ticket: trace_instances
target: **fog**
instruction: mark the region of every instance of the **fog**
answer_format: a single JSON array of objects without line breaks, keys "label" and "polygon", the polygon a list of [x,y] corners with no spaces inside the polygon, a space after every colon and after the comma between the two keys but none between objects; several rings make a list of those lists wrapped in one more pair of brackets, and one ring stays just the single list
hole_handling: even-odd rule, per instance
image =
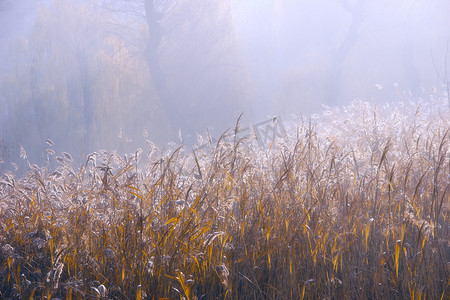
[{"label": "fog", "polygon": [[45,164],[52,150],[69,152],[79,162],[91,152],[106,149],[125,153],[154,144],[161,148],[174,143],[194,146],[198,134],[204,135],[206,131],[215,136],[232,127],[240,115],[246,124],[264,121],[276,115],[286,122],[295,120],[296,116],[308,116],[330,106],[344,106],[356,99],[378,104],[395,101],[408,101],[433,97],[448,97],[449,75],[450,2],[446,0],[427,1],[423,0],[353,0],[216,0],[162,0],[158,1],[110,0],[20,1],[0,0],[0,172],[11,168],[11,162],[17,162],[23,170],[25,162]]}]

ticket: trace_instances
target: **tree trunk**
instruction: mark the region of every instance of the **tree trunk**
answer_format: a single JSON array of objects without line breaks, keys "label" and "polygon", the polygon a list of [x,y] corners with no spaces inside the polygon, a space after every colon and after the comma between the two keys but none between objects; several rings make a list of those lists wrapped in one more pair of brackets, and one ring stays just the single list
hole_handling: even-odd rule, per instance
[{"label": "tree trunk", "polygon": [[172,135],[179,131],[177,129],[185,129],[185,118],[181,113],[180,105],[170,91],[167,85],[164,72],[161,67],[158,49],[163,36],[160,21],[160,15],[155,9],[153,0],[145,0],[145,11],[148,29],[149,31],[149,38],[145,52],[145,58],[148,65],[152,80],[153,85],[160,100],[163,109],[170,123]]},{"label": "tree trunk", "polygon": [[412,37],[408,37],[406,41],[402,44],[402,62],[405,72],[407,85],[414,98],[420,96],[420,73],[417,68],[415,63],[412,42]]},{"label": "tree trunk", "polygon": [[365,0],[361,0],[352,5],[346,1],[342,1],[343,7],[352,14],[352,19],[350,27],[344,40],[338,49],[332,61],[332,66],[330,74],[326,82],[326,93],[325,102],[329,105],[334,105],[338,104],[343,70],[345,62],[352,48],[356,42],[363,17],[363,7]]},{"label": "tree trunk", "polygon": [[83,120],[86,131],[83,138],[83,143],[84,145],[83,150],[88,153],[92,150],[98,148],[98,140],[96,132],[95,123],[94,117],[96,113],[95,111],[96,109],[93,97],[92,96],[91,90],[94,80],[91,75],[88,64],[87,58],[81,51],[78,57],[79,61],[80,81],[82,95],[83,111]]}]

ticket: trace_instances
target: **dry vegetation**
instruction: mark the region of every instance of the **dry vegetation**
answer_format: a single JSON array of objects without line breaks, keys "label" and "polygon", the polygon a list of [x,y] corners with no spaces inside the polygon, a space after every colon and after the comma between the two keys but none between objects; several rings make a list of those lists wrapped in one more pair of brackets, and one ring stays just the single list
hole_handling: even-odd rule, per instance
[{"label": "dry vegetation", "polygon": [[90,154],[81,168],[75,168],[68,153],[55,154],[51,146],[48,151],[49,159],[56,159],[58,166],[55,170],[31,165],[28,176],[17,178],[9,172],[0,181],[0,280],[1,298],[132,299],[370,299],[449,299],[449,157],[449,108],[444,101],[433,100],[421,104],[413,103],[377,108],[358,102],[341,110],[330,110],[312,120],[290,128],[288,142],[280,141],[264,149],[258,148],[252,140],[221,140],[201,151],[187,152],[181,148],[164,154],[152,146],[146,154],[139,151],[128,157],[106,152]]}]

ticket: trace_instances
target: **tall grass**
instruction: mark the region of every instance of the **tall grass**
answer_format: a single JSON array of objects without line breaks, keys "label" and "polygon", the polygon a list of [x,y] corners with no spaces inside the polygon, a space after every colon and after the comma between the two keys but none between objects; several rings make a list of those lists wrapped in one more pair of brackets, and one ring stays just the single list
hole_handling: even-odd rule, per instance
[{"label": "tall grass", "polygon": [[385,299],[449,299],[449,195],[450,175],[449,128],[450,112],[445,102],[434,100],[428,103],[409,103],[377,108],[358,101],[342,109],[330,109],[315,119],[290,126],[288,141],[273,143],[266,149],[258,148],[252,139],[221,139],[215,144],[193,152],[180,148],[164,153],[152,146],[147,153],[140,151],[125,157],[104,151],[90,154],[81,168],[75,168],[69,154],[54,155],[59,165],[54,171],[32,165],[27,176],[18,178],[7,172],[0,181],[0,285],[2,298],[131,299]]}]

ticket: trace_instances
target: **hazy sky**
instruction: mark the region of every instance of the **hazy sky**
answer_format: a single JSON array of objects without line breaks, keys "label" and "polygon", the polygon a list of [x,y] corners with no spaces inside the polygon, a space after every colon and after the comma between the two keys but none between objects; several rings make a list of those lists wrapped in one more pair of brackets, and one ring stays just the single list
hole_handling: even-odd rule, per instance
[{"label": "hazy sky", "polygon": [[[230,0],[233,23],[239,45],[250,69],[251,78],[259,92],[258,101],[275,102],[282,98],[289,102],[296,97],[302,97],[295,82],[326,80],[322,78],[332,68],[333,58],[346,39],[353,21],[359,17],[357,34],[351,38],[344,65],[345,70],[342,74],[343,102],[351,101],[361,91],[361,87],[367,88],[376,84],[391,85],[396,82],[402,82],[405,89],[411,89],[413,84],[426,87],[433,84],[437,84],[431,60],[432,54],[438,65],[442,65],[446,42],[450,36],[450,2],[445,0],[361,1],[319,0],[315,1],[303,0]],[[15,38],[26,33],[31,26],[37,3],[46,1],[3,1],[4,10],[0,14],[0,44],[1,72],[8,64],[8,52]],[[353,14],[344,8],[345,1],[350,5],[361,5],[360,11]],[[415,80],[408,77],[411,72],[420,73]],[[360,86],[349,87],[347,81],[351,81]],[[314,95],[314,101],[320,101],[320,95]],[[355,93],[347,92],[353,89]],[[355,78],[362,81],[355,82]]]},{"label": "hazy sky", "polygon": [[[316,90],[327,89],[327,75],[333,67],[333,63],[341,63],[339,104],[347,103],[357,97],[367,100],[386,101],[395,100],[393,84],[400,83],[399,89],[411,90],[417,94],[422,88],[426,90],[441,83],[432,64],[433,56],[438,68],[442,68],[445,57],[446,44],[450,36],[450,2],[445,0],[435,1],[347,1],[350,6],[354,5],[355,12],[345,8],[345,1],[333,0],[304,1],[298,0],[281,0],[267,1],[249,0],[247,1],[233,1],[234,20],[247,57],[251,61],[252,77],[260,83],[256,85],[261,87],[259,99],[272,103],[278,101],[289,103],[307,97],[313,97],[314,102],[327,102],[324,96],[310,91],[310,87]],[[333,61],[340,49],[345,47],[342,62]],[[380,86],[387,87],[388,92],[380,91]],[[349,34],[352,26],[356,28],[354,34]],[[316,85],[320,81],[324,81],[322,85]]]}]

